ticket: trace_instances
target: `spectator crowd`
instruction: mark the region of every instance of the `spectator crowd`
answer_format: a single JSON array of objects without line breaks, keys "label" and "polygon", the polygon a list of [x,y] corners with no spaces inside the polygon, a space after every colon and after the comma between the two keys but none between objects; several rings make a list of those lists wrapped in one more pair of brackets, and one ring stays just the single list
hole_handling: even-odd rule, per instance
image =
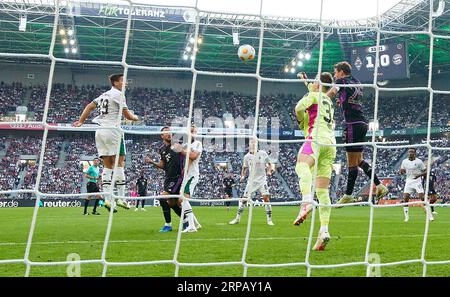
[{"label": "spectator crowd", "polygon": [[[39,190],[44,193],[74,194],[84,191],[84,181],[81,162],[83,156],[96,156],[94,133],[83,132],[82,136],[60,132],[49,135],[46,143]],[[34,189],[37,178],[40,152],[42,145],[42,134],[18,134],[2,132],[0,136],[0,190]],[[169,89],[131,88],[126,93],[128,107],[141,117],[143,125],[154,126],[171,125],[176,117],[187,117],[189,109],[190,90],[178,91]],[[232,173],[235,180],[239,180],[243,157],[246,151],[233,151],[229,142],[224,144],[212,143],[204,152],[200,163],[201,179],[195,195],[199,198],[223,198],[222,181],[226,172]],[[381,93],[378,102],[379,129],[413,128],[427,125],[429,98],[416,96],[388,97]],[[235,92],[211,91],[195,91],[194,117],[201,113],[203,121],[210,117],[222,118],[226,115],[245,120],[255,115],[256,97]],[[162,140],[157,136],[140,136],[126,135],[127,151],[126,173],[129,189],[133,190],[140,172],[144,172],[149,180],[149,193],[160,194],[164,173],[143,162],[146,155],[158,161],[158,150]],[[77,120],[84,106],[110,87],[84,86],[54,84],[51,93],[47,123],[71,123]],[[278,171],[268,179],[274,199],[299,199],[298,179],[294,170],[300,143],[282,143],[273,158]],[[47,86],[24,87],[20,83],[10,84],[0,83],[0,116],[5,116],[21,105],[27,105],[31,121],[42,121]],[[277,124],[270,119],[277,116],[281,127],[288,130],[297,129],[293,109],[300,95],[292,94],[262,95],[260,99],[259,117],[269,118],[269,124]],[[398,176],[399,159],[406,157],[406,149],[377,148],[376,171],[379,177],[391,179],[389,187],[392,195],[398,197],[403,189],[403,178]],[[433,152],[433,167],[438,177],[437,190],[444,197],[450,197],[450,152],[442,150]],[[434,94],[432,119],[433,125],[448,126],[448,99],[445,95]],[[334,186],[336,195],[341,195],[345,189],[346,177],[346,158],[344,149],[339,148],[335,164],[341,164],[343,176],[337,180]],[[368,95],[364,105],[367,119],[372,119],[374,110],[374,95]],[[361,190],[367,183],[367,177],[361,172],[356,183],[355,192]],[[364,155],[366,160],[371,162],[373,151],[372,146],[367,146]],[[336,107],[335,121],[338,128],[342,122],[341,110]],[[436,146],[448,147],[448,138],[442,137]],[[245,184],[237,184],[235,195],[242,195]],[[419,157],[426,160],[427,149],[419,150]],[[20,194],[21,197],[32,197],[32,194]],[[226,163],[225,168],[217,163]],[[253,119],[246,122],[253,125]],[[338,176],[334,173],[333,180]]]}]

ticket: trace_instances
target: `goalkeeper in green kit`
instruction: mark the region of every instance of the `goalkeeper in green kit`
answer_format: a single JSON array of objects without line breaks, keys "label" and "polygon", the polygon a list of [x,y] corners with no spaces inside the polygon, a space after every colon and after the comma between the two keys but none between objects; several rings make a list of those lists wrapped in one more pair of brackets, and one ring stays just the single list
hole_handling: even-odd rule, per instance
[{"label": "goalkeeper in green kit", "polygon": [[[314,195],[312,192],[312,186],[315,163],[317,163],[316,194],[320,204],[325,205],[319,207],[320,219],[321,225],[318,238],[312,250],[324,250],[330,239],[330,235],[328,229],[331,207],[327,206],[331,204],[329,193],[329,187],[332,170],[332,165],[336,156],[336,142],[334,132],[334,110],[332,101],[326,94],[330,87],[323,85],[321,90],[318,82],[306,84],[309,91],[297,104],[295,108],[295,113],[300,127],[304,132],[306,141],[300,149],[298,155],[295,170],[299,178],[299,182],[303,203],[301,206],[299,214],[295,220],[293,225],[299,225],[305,220],[313,208],[312,202]],[[320,82],[330,84],[334,81],[331,74],[327,72],[323,72],[320,76]],[[307,76],[302,73],[298,76],[304,80]],[[318,143],[327,145],[328,146],[320,145]]]}]

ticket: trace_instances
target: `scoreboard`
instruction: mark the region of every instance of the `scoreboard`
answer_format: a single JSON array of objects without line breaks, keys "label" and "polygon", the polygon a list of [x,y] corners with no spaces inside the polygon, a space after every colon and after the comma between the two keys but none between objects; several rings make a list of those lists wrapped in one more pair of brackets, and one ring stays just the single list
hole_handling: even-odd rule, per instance
[{"label": "scoreboard", "polygon": [[[381,45],[379,47],[378,74],[378,81],[382,81],[386,80],[395,79],[409,78],[409,68],[408,57],[405,43],[401,42],[389,44]],[[365,47],[356,47],[351,50],[351,55],[352,75],[362,82],[372,82],[376,59],[376,46],[367,46]]]}]

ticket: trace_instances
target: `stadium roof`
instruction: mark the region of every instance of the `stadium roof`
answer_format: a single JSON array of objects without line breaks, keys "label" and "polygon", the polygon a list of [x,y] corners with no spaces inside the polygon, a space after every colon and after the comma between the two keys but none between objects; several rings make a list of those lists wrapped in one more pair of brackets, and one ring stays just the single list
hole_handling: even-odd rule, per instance
[{"label": "stadium roof", "polygon": [[[262,1],[263,6],[261,10],[261,0],[248,0],[244,1],[234,0],[216,0],[212,1],[208,0],[133,0],[132,2],[137,5],[142,4],[151,5],[185,7],[195,7],[196,3],[199,10],[224,13],[258,15],[260,13],[265,16],[271,16],[288,17],[319,20],[321,9],[321,1],[301,0],[266,0]],[[424,0],[411,0],[407,1],[397,0],[346,0],[345,2],[332,0],[323,0],[322,19],[327,20],[364,20],[376,17],[378,11],[381,16],[401,3],[403,10],[413,7]],[[3,2],[18,3],[25,3],[37,5],[55,5],[55,0],[3,0]],[[109,4],[128,5],[128,1],[118,0],[97,0],[93,2],[104,4]],[[76,1],[62,0],[60,5],[65,5],[69,2],[73,3]],[[91,1],[80,0],[79,2],[89,2]],[[402,12],[397,11],[399,15]]]},{"label": "stadium roof", "polygon": [[[349,57],[350,47],[375,44],[376,36],[374,29],[378,24],[383,30],[396,31],[423,31],[428,29],[429,0],[380,0],[380,18],[376,19],[376,1],[346,0],[345,10],[348,14],[338,13],[341,1],[324,0],[324,42],[323,69],[330,69],[335,62]],[[196,0],[135,0],[145,17],[132,16],[127,62],[134,65],[189,67],[193,47],[190,41],[195,29],[191,14],[187,19],[185,13],[190,11]],[[73,59],[103,61],[121,61],[128,16],[122,12],[130,5],[124,1],[100,1],[93,2],[62,1],[58,29],[63,29],[65,36],[58,34],[54,52],[56,57]],[[301,65],[296,66],[300,70],[313,73],[317,71],[320,41],[320,27],[317,20],[321,1],[301,0],[292,1],[282,0],[273,1],[264,0],[263,11],[265,27],[261,69],[263,75],[279,77],[289,75],[283,71],[299,53],[311,54],[311,59],[304,59]],[[235,0],[219,1],[198,0],[200,21],[199,32],[202,41],[196,60],[196,68],[203,70],[242,72],[255,72],[255,62],[243,63],[238,60],[236,54],[238,46],[233,44],[233,32],[238,34],[240,44],[252,44],[257,51],[260,32],[259,0],[239,1]],[[0,0],[0,53],[24,53],[47,54],[49,50],[55,10],[54,0]],[[429,37],[425,35],[403,35],[381,34],[381,42],[406,41],[408,45],[412,72],[426,72],[429,50]],[[434,63],[442,69],[450,64],[448,40],[434,40]],[[446,9],[434,21],[435,33],[450,35],[450,18],[448,3]],[[27,18],[25,31],[19,31],[19,20],[25,14]],[[156,18],[153,13],[163,10],[173,18]],[[114,7],[122,7],[120,12],[104,9]],[[165,8],[161,6],[179,5],[175,7]],[[355,14],[359,19],[348,19]],[[72,28],[73,36],[67,34]],[[0,58],[3,62],[12,59]],[[71,38],[75,44],[70,45]],[[155,3],[150,5],[144,2]]]},{"label": "stadium roof", "polygon": [[[376,17],[377,9],[377,1],[371,0],[346,0],[344,6],[342,1],[330,0],[324,0],[323,19],[328,20],[364,20],[369,18]],[[272,16],[291,17],[307,19],[319,19],[320,15],[321,1],[301,0],[291,1],[293,0],[264,0],[261,14],[267,16]],[[237,14],[247,14],[258,15],[260,11],[261,0],[248,0],[244,1],[236,0],[198,0],[197,6],[200,10],[218,12]],[[138,3],[158,5],[165,5],[187,7],[195,7],[197,0],[137,0],[132,2]],[[402,0],[384,0],[378,1],[379,9],[379,13],[382,14],[393,7]],[[415,4],[421,1],[421,0],[408,1]],[[124,3],[125,2],[116,0],[111,3]],[[110,2],[112,1],[100,0],[99,2]]]}]

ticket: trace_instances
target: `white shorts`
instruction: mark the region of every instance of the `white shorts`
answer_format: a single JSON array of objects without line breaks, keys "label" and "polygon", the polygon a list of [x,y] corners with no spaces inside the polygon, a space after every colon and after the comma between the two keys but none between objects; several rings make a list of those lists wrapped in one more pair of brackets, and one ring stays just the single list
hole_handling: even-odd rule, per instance
[{"label": "white shorts", "polygon": [[409,182],[407,181],[405,185],[404,192],[405,193],[407,193],[411,195],[415,193],[419,194],[424,193],[424,190],[420,179],[417,180],[419,181]]},{"label": "white shorts", "polygon": [[263,182],[253,182],[250,186],[250,183],[247,183],[247,185],[245,189],[244,194],[243,196],[247,198],[251,198],[251,196],[254,192],[259,191],[262,196],[269,195],[270,195],[269,190],[269,188],[266,181]]},{"label": "white shorts", "polygon": [[124,145],[121,133],[119,131],[112,129],[97,129],[95,136],[96,146],[98,153],[98,157],[107,156],[114,156],[117,154],[119,141],[121,141],[121,146],[119,155],[124,155],[126,154]]}]

